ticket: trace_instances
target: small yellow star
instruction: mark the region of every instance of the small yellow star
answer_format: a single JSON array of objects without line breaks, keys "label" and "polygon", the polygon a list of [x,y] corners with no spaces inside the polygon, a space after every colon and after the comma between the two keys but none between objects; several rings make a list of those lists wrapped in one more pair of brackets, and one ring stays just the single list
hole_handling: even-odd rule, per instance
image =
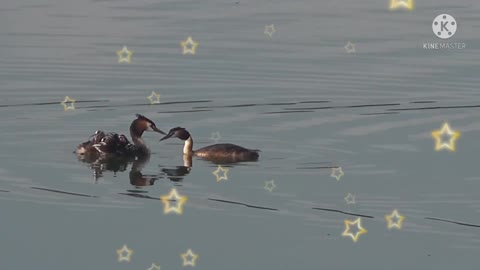
[{"label": "small yellow star", "polygon": [[160,94],[158,94],[154,91],[152,91],[151,95],[147,97],[149,100],[151,104],[156,104],[160,103]]},{"label": "small yellow star", "polygon": [[[453,152],[456,148],[455,146],[455,142],[460,136],[460,132],[458,131],[452,131],[450,128],[449,123],[445,122],[441,130],[436,130],[432,131],[432,136],[435,140],[435,151],[439,151],[443,149],[447,149]],[[446,135],[450,136],[449,137],[449,142],[442,142],[442,136]]]},{"label": "small yellow star", "polygon": [[183,54],[190,54],[194,55],[196,51],[196,47],[200,44],[199,43],[193,40],[191,36],[189,36],[185,41],[181,41],[180,43],[182,47],[183,51]]},{"label": "small yellow star", "polygon": [[[65,96],[65,98],[60,104],[64,107],[64,111],[73,110],[75,110],[75,102],[76,100],[69,97],[70,96]],[[70,105],[67,105],[67,103],[70,103]]]},{"label": "small yellow star", "polygon": [[[399,214],[396,208],[390,215],[385,215],[385,218],[388,223],[387,225],[388,229],[396,228],[401,229],[402,227],[402,223],[405,218],[405,217]],[[393,221],[394,217],[396,220],[396,222]]]},{"label": "small yellow star", "polygon": [[197,260],[199,256],[196,254],[190,249],[188,249],[186,253],[181,254],[181,255],[183,262],[183,266],[188,266],[188,265],[192,266],[196,266],[195,265],[196,258]]},{"label": "small yellow star", "polygon": [[344,198],[347,204],[355,204],[355,196],[350,193],[348,193],[348,195]]},{"label": "small yellow star", "polygon": [[390,10],[394,10],[397,9],[402,8],[410,10],[413,10],[414,6],[414,0],[390,0]]},{"label": "small yellow star", "polygon": [[355,44],[354,44],[349,41],[348,41],[347,45],[344,46],[345,49],[347,53],[355,53],[356,49],[355,51]]},{"label": "small yellow star", "polygon": [[118,255],[118,261],[121,262],[123,261],[130,262],[133,251],[126,246],[128,245],[122,245],[124,246],[116,251]]},{"label": "small yellow star", "polygon": [[220,134],[217,130],[217,132],[213,132],[211,135],[210,139],[216,142],[218,142],[221,138]]},{"label": "small yellow star", "polygon": [[[222,180],[228,180],[228,174],[227,176],[229,169],[227,168],[223,168],[223,167],[219,165],[217,169],[218,170],[216,170],[212,172],[216,177],[216,181],[219,182]],[[221,171],[223,172],[223,176],[220,176],[219,173]]]},{"label": "small yellow star", "polygon": [[[361,224],[361,218],[357,218],[357,219],[353,221],[347,220],[344,221],[345,225],[345,230],[342,234],[342,236],[347,236],[351,237],[354,242],[357,242],[358,238],[361,234],[363,234],[367,233],[367,230],[362,227]],[[350,225],[356,225],[358,230],[355,234],[355,235],[351,232],[350,231]]]},{"label": "small yellow star", "polygon": [[340,179],[344,174],[343,169],[342,171],[342,167],[335,167],[337,168],[332,168],[331,177],[337,178],[336,179],[338,182]]},{"label": "small yellow star", "polygon": [[272,37],[272,35],[276,32],[275,28],[273,24],[269,25],[265,25],[265,27],[264,34],[268,35],[271,39]]},{"label": "small yellow star", "polygon": [[146,270],[160,270],[160,266],[156,265],[157,264],[152,263],[151,267],[150,267]]},{"label": "small yellow star", "polygon": [[265,181],[265,185],[264,188],[270,192],[272,192],[274,188],[275,190],[276,186],[274,183],[274,180],[269,180],[271,181]]},{"label": "small yellow star", "polygon": [[[183,212],[183,204],[185,204],[189,197],[185,196],[180,196],[175,188],[172,188],[169,194],[161,196],[160,198],[161,200],[164,204],[164,214],[169,214],[167,213],[173,212],[178,214],[182,214]],[[172,201],[178,202],[176,206],[170,206],[170,205],[171,200]]]},{"label": "small yellow star", "polygon": [[125,45],[121,50],[116,51],[116,52],[118,56],[118,63],[127,62],[125,63],[130,63],[131,61],[131,56],[133,55],[133,51],[130,50],[129,51]]}]

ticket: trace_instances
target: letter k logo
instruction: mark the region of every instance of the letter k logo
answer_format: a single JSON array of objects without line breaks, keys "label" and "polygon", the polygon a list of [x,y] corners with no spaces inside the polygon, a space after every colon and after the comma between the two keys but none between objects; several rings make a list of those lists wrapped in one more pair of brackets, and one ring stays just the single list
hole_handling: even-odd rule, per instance
[{"label": "letter k logo", "polygon": [[442,21],[440,22],[441,28],[441,32],[445,31],[449,31],[447,27],[447,25],[448,21]]},{"label": "letter k logo", "polygon": [[446,39],[450,38],[454,35],[456,31],[458,26],[456,22],[455,18],[448,14],[439,14],[433,21],[432,25],[432,29],[435,35],[440,38],[442,39]]}]

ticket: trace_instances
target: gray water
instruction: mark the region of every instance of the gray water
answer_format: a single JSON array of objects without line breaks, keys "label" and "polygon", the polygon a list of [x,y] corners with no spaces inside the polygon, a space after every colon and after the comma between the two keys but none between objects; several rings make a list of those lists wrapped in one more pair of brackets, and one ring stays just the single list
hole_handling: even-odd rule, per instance
[{"label": "gray water", "polygon": [[[124,0],[86,1],[3,1],[0,5],[0,200],[0,269],[147,269],[154,263],[164,269],[183,269],[180,254],[190,249],[199,255],[194,269],[474,269],[478,264],[480,241],[480,179],[478,169],[480,118],[480,2],[473,0],[447,1],[417,0],[413,11],[389,11],[387,0],[346,1],[222,0],[128,1]],[[232,143],[262,151],[259,161],[228,165],[228,180],[217,182],[213,173],[217,165],[195,158],[190,169],[183,167],[181,140],[174,139],[158,142],[159,134],[147,132],[144,137],[152,152],[149,162],[120,168],[105,168],[94,177],[91,164],[80,162],[71,151],[98,129],[128,134],[128,126],[138,112],[150,118],[164,131],[179,125],[192,132],[196,148],[215,143],[210,137],[218,131],[221,143]],[[443,12],[455,16],[459,26],[455,36],[447,41],[466,43],[466,49],[423,50],[423,42],[443,42],[432,33],[432,19]],[[435,151],[431,131],[440,128],[445,121],[461,133],[455,152]],[[181,215],[163,213],[164,204],[158,199],[173,188],[189,198]],[[345,221],[360,218],[368,232],[355,241],[342,235]],[[384,217],[396,209],[405,217],[402,229],[388,229]],[[190,36],[199,43],[195,55],[182,55],[180,42]],[[125,45],[134,52],[130,63],[118,63],[116,52]],[[126,245],[134,251],[130,262],[118,262],[116,250]],[[59,103],[67,96],[76,100],[75,110],[65,111]],[[338,181],[330,176],[332,168],[341,166],[345,175]],[[147,97],[153,90],[161,95],[161,104],[150,104]],[[265,25],[274,24],[276,31],[271,38],[263,33]],[[356,204],[347,204],[344,198],[349,192],[356,196]],[[277,187],[269,193],[263,185],[272,179]],[[344,47],[349,41],[355,44],[355,53],[347,53]],[[148,181],[137,183],[132,173],[141,173]]]}]

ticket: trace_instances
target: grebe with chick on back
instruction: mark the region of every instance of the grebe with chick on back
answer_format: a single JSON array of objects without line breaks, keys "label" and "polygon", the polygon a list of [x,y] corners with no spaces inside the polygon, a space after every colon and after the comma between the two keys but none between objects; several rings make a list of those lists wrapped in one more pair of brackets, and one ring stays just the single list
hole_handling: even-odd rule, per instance
[{"label": "grebe with chick on back", "polygon": [[232,163],[246,161],[254,161],[258,160],[260,150],[254,149],[247,149],[243,147],[237,145],[226,143],[228,144],[216,144],[208,146],[193,151],[193,141],[192,137],[188,131],[184,128],[180,127],[177,127],[170,130],[167,135],[160,139],[160,141],[173,137],[177,137],[181,140],[185,141],[183,150],[183,154],[188,156],[192,156],[192,155],[200,157],[206,160],[212,161],[216,163]]},{"label": "grebe with chick on back", "polygon": [[130,142],[125,135],[112,132],[108,133],[98,130],[85,142],[78,145],[75,151],[76,155],[89,156],[106,155],[136,157],[149,155],[150,151],[141,137],[145,131],[152,131],[166,135],[166,133],[158,129],[153,121],[142,115],[136,114],[136,119],[131,124],[129,130],[133,143]]}]

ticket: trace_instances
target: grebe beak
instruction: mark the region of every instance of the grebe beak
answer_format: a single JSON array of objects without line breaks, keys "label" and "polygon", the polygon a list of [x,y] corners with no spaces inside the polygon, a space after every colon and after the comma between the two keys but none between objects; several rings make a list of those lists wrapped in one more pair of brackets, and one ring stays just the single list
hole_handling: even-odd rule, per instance
[{"label": "grebe beak", "polygon": [[154,131],[164,135],[166,135],[166,133],[153,126],[152,128],[153,130]]},{"label": "grebe beak", "polygon": [[158,141],[161,141],[165,140],[175,135],[175,132],[171,132],[165,136]]}]

